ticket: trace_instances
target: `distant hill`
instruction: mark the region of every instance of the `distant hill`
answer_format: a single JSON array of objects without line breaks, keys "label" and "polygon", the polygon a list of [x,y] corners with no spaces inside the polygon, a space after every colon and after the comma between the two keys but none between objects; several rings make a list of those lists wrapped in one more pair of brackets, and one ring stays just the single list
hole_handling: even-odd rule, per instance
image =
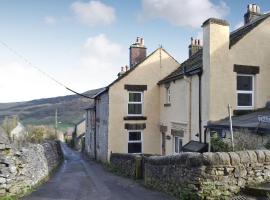
[{"label": "distant hill", "polygon": [[[12,116],[17,115],[21,121],[25,124],[48,125],[54,125],[55,115],[55,110],[58,109],[58,121],[60,121],[59,127],[63,129],[72,126],[84,117],[85,112],[85,108],[86,108],[93,104],[93,100],[89,99],[76,95],[70,95],[66,96],[63,96],[51,98],[47,98],[29,101],[24,102],[8,103],[0,103],[0,123],[7,116]],[[84,95],[91,96],[95,94],[102,89],[91,90],[84,93]]]}]

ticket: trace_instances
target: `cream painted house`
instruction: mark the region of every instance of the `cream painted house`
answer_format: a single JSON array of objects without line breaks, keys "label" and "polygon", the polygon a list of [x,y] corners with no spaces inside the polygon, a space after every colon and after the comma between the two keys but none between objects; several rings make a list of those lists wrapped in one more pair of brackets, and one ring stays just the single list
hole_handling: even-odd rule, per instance
[{"label": "cream painted house", "polygon": [[212,18],[207,20],[202,24],[203,34],[203,48],[199,40],[192,40],[191,45],[189,47],[190,57],[177,69],[164,79],[159,82],[160,88],[160,130],[162,137],[163,155],[178,153],[182,150],[182,146],[193,140],[202,142],[206,142],[206,135],[203,128],[211,121],[216,121],[228,117],[228,103],[232,106],[234,115],[242,114],[265,106],[266,102],[270,100],[270,91],[269,87],[270,77],[270,13],[264,14],[260,12],[260,8],[254,4],[248,5],[247,12],[244,17],[245,21],[245,25],[230,33],[230,27],[228,21]]},{"label": "cream painted house", "polygon": [[95,106],[87,109],[86,124],[87,128],[86,143],[86,151],[91,157],[104,162],[108,161],[111,153],[134,153],[161,154],[161,149],[160,118],[160,90],[157,84],[159,81],[167,76],[173,71],[178,68],[180,64],[167,52],[163,48],[159,48],[154,51],[150,55],[146,56],[146,49],[142,38],[137,38],[137,40],[130,48],[130,68],[126,67],[126,69],[122,68],[122,71],[118,74],[118,78],[103,90],[94,96],[95,100]]}]

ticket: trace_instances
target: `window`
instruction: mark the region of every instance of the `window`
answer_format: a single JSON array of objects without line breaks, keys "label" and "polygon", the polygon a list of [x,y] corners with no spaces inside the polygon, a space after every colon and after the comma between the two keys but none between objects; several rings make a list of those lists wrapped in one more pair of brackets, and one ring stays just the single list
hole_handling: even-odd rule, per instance
[{"label": "window", "polygon": [[246,75],[238,74],[237,77],[237,105],[238,109],[252,109],[254,106],[254,76],[252,75]]},{"label": "window", "polygon": [[143,111],[143,93],[141,92],[129,92],[128,110],[128,115],[135,116],[141,116]]},{"label": "window", "polygon": [[176,136],[174,138],[174,152],[177,154],[181,152],[182,150],[182,139],[180,137]]},{"label": "window", "polygon": [[169,104],[171,103],[171,96],[170,87],[167,87],[166,90],[166,103]]},{"label": "window", "polygon": [[129,136],[128,145],[128,153],[142,153],[142,132],[140,131],[129,131],[128,134],[129,132],[128,138]]}]

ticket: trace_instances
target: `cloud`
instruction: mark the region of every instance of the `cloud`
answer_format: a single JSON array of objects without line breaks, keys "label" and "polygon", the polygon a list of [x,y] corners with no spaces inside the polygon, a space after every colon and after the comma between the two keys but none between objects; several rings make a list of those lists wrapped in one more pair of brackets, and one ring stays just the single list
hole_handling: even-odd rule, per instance
[{"label": "cloud", "polygon": [[[36,66],[40,68],[62,83],[78,92],[84,92],[88,90],[106,86],[115,79],[116,79],[121,67],[128,63],[128,51],[119,44],[110,40],[105,34],[100,34],[95,36],[87,38],[81,45],[80,51],[81,53],[72,64],[68,64],[54,68]],[[23,62],[9,62],[11,61],[0,62],[1,70],[0,89],[1,93],[0,98],[0,102],[5,102],[22,101],[41,98],[73,94],[64,88],[42,74],[32,67],[20,60]]]},{"label": "cloud", "polygon": [[44,22],[47,24],[52,25],[56,23],[56,18],[53,16],[45,16],[44,18]]},{"label": "cloud", "polygon": [[142,0],[142,10],[139,14],[139,19],[142,20],[147,19],[145,20],[158,19],[163,19],[167,21],[173,25],[178,26],[197,28],[200,27],[203,22],[207,19],[211,17],[222,18],[227,14],[229,10],[227,6],[224,2],[220,2],[218,5],[214,5],[210,0]]},{"label": "cloud", "polygon": [[0,102],[5,102],[27,100],[44,97],[49,96],[57,96],[65,94],[66,92],[64,89],[57,85],[46,77],[41,74],[36,70],[25,64],[17,62],[10,62],[6,63],[1,63],[1,70],[0,89],[1,93]]},{"label": "cloud", "polygon": [[82,23],[91,26],[112,24],[116,19],[115,11],[114,8],[104,4],[99,1],[94,0],[87,3],[79,2],[80,1],[74,2],[71,6],[71,8],[78,20]]},{"label": "cloud", "polygon": [[125,51],[121,45],[111,41],[105,34],[100,34],[93,37],[89,37],[86,41],[83,48],[84,52],[80,60],[81,69],[84,73],[88,74],[88,79],[91,78],[91,87],[93,88],[100,87],[104,87],[116,78],[117,74],[120,70],[121,64],[122,66],[125,64],[128,57],[128,51]]}]

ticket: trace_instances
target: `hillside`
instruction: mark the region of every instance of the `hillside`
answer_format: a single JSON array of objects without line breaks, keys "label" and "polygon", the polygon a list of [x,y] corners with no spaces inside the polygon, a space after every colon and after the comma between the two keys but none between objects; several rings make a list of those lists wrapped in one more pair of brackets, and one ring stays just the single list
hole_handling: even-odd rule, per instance
[{"label": "hillside", "polygon": [[[58,109],[58,119],[61,123],[59,128],[65,128],[73,125],[81,119],[83,118],[85,112],[85,108],[90,106],[93,102],[93,100],[89,99],[76,95],[69,95],[67,96],[63,96],[51,98],[47,98],[29,101],[24,102],[8,103],[0,103],[0,122],[7,116],[12,116],[17,115],[21,121],[25,124],[36,124],[53,125],[55,118],[55,110]],[[90,96],[95,94],[101,90],[97,89],[95,90],[91,90],[84,93],[85,95]]]}]

